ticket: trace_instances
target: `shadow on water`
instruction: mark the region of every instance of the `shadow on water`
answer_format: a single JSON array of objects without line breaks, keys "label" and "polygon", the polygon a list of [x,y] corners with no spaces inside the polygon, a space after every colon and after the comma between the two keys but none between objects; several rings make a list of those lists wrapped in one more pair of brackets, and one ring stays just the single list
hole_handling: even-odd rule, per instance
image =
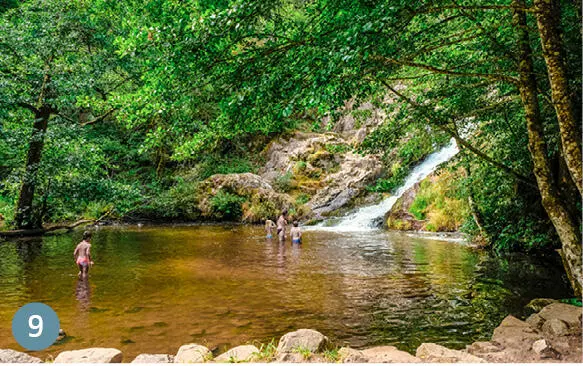
[{"label": "shadow on water", "polygon": [[95,347],[115,347],[123,350],[125,360],[144,352],[174,354],[181,344],[193,342],[225,347],[256,341],[267,342],[291,330],[302,328],[317,329],[339,344],[349,344],[355,348],[388,343],[412,352],[421,342],[434,342],[459,349],[473,341],[489,339],[494,328],[509,314],[520,316],[525,305],[535,297],[565,298],[571,294],[559,258],[535,258],[519,254],[499,257],[455,243],[384,232],[343,233],[306,231],[301,245],[265,238],[262,228],[241,226],[106,227],[95,231],[92,242],[92,255],[96,264],[91,270],[88,282],[79,280],[72,254],[80,233],[49,237],[35,242],[4,242],[0,249],[0,348],[18,348],[10,333],[10,323],[16,309],[31,301],[45,302],[58,312],[62,327],[72,338],[65,344],[57,344],[42,352],[39,356],[54,355],[64,349]]}]

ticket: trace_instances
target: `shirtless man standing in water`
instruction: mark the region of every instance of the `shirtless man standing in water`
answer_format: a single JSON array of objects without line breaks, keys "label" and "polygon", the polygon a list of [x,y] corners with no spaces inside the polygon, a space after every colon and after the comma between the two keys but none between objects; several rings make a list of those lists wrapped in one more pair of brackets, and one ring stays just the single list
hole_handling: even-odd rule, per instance
[{"label": "shirtless man standing in water", "polygon": [[281,241],[282,243],[285,239],[285,228],[287,224],[287,222],[286,217],[288,212],[287,209],[284,209],[279,217],[277,221],[277,232],[280,243]]},{"label": "shirtless man standing in water", "polygon": [[74,252],[74,257],[79,269],[78,277],[81,279],[85,279],[88,277],[88,273],[90,265],[93,265],[93,261],[91,259],[91,255],[90,250],[91,246],[90,242],[91,238],[91,232],[85,231],[83,234],[83,239],[77,246]]},{"label": "shirtless man standing in water", "polygon": [[265,223],[266,238],[269,239],[273,238],[272,237],[272,229],[277,227],[276,226],[275,224],[272,220],[268,219],[264,219]]}]

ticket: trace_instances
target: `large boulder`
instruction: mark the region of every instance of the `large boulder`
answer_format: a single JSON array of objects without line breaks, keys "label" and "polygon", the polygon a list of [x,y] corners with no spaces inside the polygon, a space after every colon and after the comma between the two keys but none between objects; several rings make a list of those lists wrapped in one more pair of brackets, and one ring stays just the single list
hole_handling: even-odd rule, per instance
[{"label": "large boulder", "polygon": [[328,342],[328,338],[319,332],[311,329],[300,329],[296,331],[288,333],[282,336],[279,342],[277,349],[277,354],[286,353],[291,353],[296,352],[299,348],[314,353],[321,351]]},{"label": "large boulder", "polygon": [[61,352],[54,360],[55,363],[121,363],[123,358],[122,353],[120,350],[112,348],[89,348],[78,350]]},{"label": "large boulder", "polygon": [[22,352],[17,351],[9,349],[0,349],[0,363],[41,363],[42,361],[40,358],[34,357]]},{"label": "large boulder", "polygon": [[509,315],[501,323],[493,332],[492,341],[496,342],[505,347],[506,348],[525,349],[529,349],[533,342],[543,338],[541,334],[535,329],[534,329],[526,322]]},{"label": "large boulder", "polygon": [[252,362],[258,359],[259,350],[256,346],[250,345],[243,345],[231,349],[224,353],[218,356],[214,360],[217,362]]},{"label": "large boulder", "polygon": [[545,321],[542,327],[543,334],[553,337],[554,336],[564,336],[569,334],[569,326],[563,321],[555,318]]},{"label": "large boulder", "polygon": [[174,359],[174,363],[202,363],[212,358],[212,354],[210,350],[206,347],[201,345],[195,344],[187,344],[181,346],[178,351]]},{"label": "large boulder", "polygon": [[404,351],[399,350],[395,347],[391,346],[380,346],[362,350],[362,356],[366,359],[371,363],[416,363],[423,362],[419,358],[412,355]]},{"label": "large boulder", "polygon": [[174,359],[174,355],[162,354],[140,354],[130,363],[145,363],[149,364],[156,363],[172,363]]},{"label": "large boulder", "polygon": [[419,358],[424,362],[454,363],[462,362],[465,363],[486,363],[484,359],[462,351],[452,350],[442,346],[432,343],[424,343],[417,348],[416,355]]},{"label": "large boulder", "polygon": [[538,314],[540,317],[546,321],[553,319],[557,319],[565,323],[569,328],[574,329],[581,329],[581,320],[583,308],[567,304],[559,303],[552,303],[544,307]]}]

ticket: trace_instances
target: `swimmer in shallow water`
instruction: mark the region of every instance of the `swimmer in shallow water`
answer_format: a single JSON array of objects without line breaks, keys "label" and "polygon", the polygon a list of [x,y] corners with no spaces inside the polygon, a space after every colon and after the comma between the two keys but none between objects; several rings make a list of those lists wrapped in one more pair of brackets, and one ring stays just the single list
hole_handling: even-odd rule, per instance
[{"label": "swimmer in shallow water", "polygon": [[301,230],[297,221],[295,221],[293,222],[293,226],[290,230],[290,236],[292,240],[292,244],[301,244],[301,240],[302,234]]},{"label": "swimmer in shallow water", "polygon": [[272,237],[272,229],[276,228],[276,227],[275,223],[271,220],[267,219],[266,221],[265,219],[265,225],[266,237],[267,239],[271,239]]},{"label": "swimmer in shallow water", "polygon": [[277,221],[277,234],[280,242],[286,241],[285,240],[285,230],[287,223],[286,217],[288,212],[287,209],[284,209],[279,217]]},{"label": "swimmer in shallow water", "polygon": [[86,230],[83,234],[83,239],[77,246],[74,252],[74,257],[77,265],[79,269],[78,275],[79,279],[86,279],[88,276],[89,268],[93,263],[90,252],[91,246],[90,242],[92,233]]}]

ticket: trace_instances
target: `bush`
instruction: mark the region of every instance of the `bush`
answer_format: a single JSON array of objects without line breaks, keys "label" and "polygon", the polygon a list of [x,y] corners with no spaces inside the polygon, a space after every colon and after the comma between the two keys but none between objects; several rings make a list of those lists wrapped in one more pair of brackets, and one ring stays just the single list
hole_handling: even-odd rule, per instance
[{"label": "bush", "polygon": [[243,197],[220,190],[216,195],[212,197],[210,201],[212,210],[215,215],[218,219],[237,220],[241,218],[242,214],[242,204],[246,199]]},{"label": "bush", "polygon": [[296,204],[301,205],[305,204],[309,201],[311,197],[307,194],[305,193],[301,193],[301,194],[297,196],[296,200]]},{"label": "bush", "polygon": [[292,182],[293,174],[290,172],[286,172],[286,173],[275,178],[273,185],[273,186],[277,191],[284,192],[288,192],[293,188],[292,186]]}]

